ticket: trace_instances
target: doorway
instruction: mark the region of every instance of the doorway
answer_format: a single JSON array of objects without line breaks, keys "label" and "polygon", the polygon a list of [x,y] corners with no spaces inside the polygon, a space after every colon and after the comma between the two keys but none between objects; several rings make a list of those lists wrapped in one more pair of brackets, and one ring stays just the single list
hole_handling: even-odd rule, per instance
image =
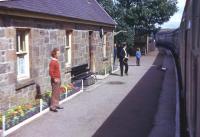
[{"label": "doorway", "polygon": [[89,31],[89,67],[92,72],[95,72],[95,64],[94,49],[94,44],[93,46],[94,40],[94,35],[93,31]]}]

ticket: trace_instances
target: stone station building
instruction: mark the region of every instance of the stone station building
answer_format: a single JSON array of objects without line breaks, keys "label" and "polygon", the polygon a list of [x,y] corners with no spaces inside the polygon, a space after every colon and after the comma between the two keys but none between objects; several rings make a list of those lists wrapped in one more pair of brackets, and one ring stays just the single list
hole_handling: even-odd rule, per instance
[{"label": "stone station building", "polygon": [[56,47],[60,49],[61,53],[59,60],[61,65],[62,83],[71,83],[71,73],[70,71],[72,67],[84,64],[88,64],[90,70],[98,74],[103,74],[107,68],[107,72],[111,71],[112,66],[112,62],[114,39],[113,31],[116,24],[112,19],[95,0],[61,0],[57,1],[53,0],[36,0],[32,1],[28,0],[7,0],[3,1],[0,1],[0,106],[0,112],[20,103],[21,99],[34,99],[36,92],[36,85],[38,85],[43,93],[48,90],[51,90],[50,79],[48,72],[48,66],[50,59],[50,53],[52,49]]}]

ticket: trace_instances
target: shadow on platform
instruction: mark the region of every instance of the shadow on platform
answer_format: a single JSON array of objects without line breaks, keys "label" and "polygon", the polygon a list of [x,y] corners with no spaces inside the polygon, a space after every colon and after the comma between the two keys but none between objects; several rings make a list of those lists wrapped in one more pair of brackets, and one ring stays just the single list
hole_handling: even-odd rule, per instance
[{"label": "shadow on platform", "polygon": [[[148,71],[143,77],[135,86],[125,98],[119,105],[106,120],[93,136],[94,137],[148,137],[149,134],[153,126],[154,117],[155,113],[156,115],[160,93],[164,76],[164,72],[163,72],[159,70],[155,67],[151,67]],[[153,65],[162,65],[163,61],[163,55],[159,54],[156,58]]]}]

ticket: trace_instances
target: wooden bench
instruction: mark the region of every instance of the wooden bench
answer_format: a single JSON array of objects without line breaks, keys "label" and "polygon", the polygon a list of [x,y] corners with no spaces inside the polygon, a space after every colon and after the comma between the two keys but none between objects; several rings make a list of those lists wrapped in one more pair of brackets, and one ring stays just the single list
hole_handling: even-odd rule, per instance
[{"label": "wooden bench", "polygon": [[[85,82],[83,83],[87,83],[86,80],[92,77],[96,82],[96,77],[95,73],[91,72],[89,68],[88,69],[88,64],[82,64],[84,65],[75,66],[77,67],[72,67],[71,72],[72,83],[73,82],[74,82],[78,80],[82,80]],[[88,84],[84,84],[87,85],[88,85]]]}]

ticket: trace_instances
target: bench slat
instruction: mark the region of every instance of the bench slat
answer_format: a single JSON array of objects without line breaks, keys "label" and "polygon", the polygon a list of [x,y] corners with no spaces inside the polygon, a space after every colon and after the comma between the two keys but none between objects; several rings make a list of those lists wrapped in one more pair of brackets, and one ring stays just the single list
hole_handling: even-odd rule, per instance
[{"label": "bench slat", "polygon": [[92,71],[91,73],[89,68],[88,70],[88,64],[84,64],[79,66],[74,67],[71,69],[72,81],[80,80],[81,79],[85,79],[91,76],[91,75],[95,75]]}]

